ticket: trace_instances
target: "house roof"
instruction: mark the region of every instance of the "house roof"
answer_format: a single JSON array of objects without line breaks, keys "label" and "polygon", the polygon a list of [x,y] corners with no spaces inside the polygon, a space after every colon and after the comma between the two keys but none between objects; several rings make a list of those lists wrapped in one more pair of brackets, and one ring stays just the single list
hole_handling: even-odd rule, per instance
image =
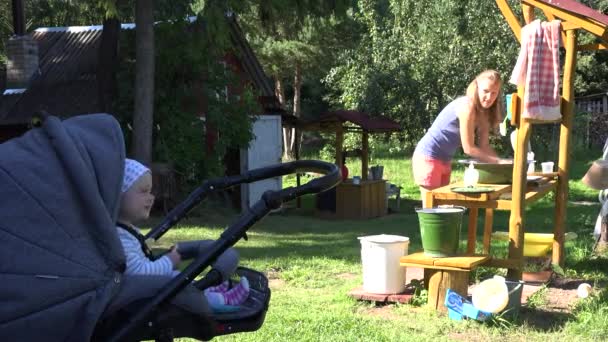
[{"label": "house roof", "polygon": [[[44,110],[63,117],[67,117],[79,114],[100,112],[100,106],[97,82],[98,52],[103,26],[88,26],[40,28],[30,34],[38,44],[39,56],[39,72],[34,76],[27,90],[5,90],[0,99],[0,124],[21,124],[29,122],[32,114],[39,110]],[[243,35],[234,15],[228,15],[227,19],[231,32],[231,38],[246,75],[261,93],[260,100],[263,107],[277,112],[281,110],[273,91],[272,85]],[[122,30],[135,29],[135,24],[121,24]]]},{"label": "house roof", "polygon": [[97,58],[97,49],[101,35],[101,26],[82,27],[41,28],[34,31],[30,35],[38,45],[39,61],[39,71],[33,77],[29,87],[23,90],[15,89],[5,89],[0,104],[0,123],[5,124],[27,123],[33,113],[42,109],[61,116],[69,116],[82,113],[98,112],[96,76]]}]

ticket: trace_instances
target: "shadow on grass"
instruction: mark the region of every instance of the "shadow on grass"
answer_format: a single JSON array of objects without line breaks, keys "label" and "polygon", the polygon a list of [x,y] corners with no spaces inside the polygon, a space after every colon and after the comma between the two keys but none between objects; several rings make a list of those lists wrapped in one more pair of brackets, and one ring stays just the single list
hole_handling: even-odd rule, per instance
[{"label": "shadow on grass", "polygon": [[525,325],[539,331],[548,332],[559,330],[570,320],[571,320],[575,317],[572,313],[559,312],[555,312],[538,309],[533,309],[522,307],[520,311],[517,321],[513,324],[518,325]]}]

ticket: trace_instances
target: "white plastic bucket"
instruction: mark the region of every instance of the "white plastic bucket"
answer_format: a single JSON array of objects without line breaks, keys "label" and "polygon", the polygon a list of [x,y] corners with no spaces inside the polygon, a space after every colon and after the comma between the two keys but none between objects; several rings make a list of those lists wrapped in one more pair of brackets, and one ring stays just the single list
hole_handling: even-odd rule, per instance
[{"label": "white plastic bucket", "polygon": [[388,235],[383,234],[369,236],[359,237],[361,245],[361,255],[363,270],[363,290],[370,293],[388,294],[402,293],[405,289],[405,267],[399,266],[400,258],[408,253],[409,238],[396,235]]}]

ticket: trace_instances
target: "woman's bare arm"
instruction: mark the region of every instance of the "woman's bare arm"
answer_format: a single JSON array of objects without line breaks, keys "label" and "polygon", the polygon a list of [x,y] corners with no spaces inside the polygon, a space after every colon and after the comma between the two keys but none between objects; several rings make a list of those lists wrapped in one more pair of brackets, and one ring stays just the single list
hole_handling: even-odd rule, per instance
[{"label": "woman's bare arm", "polygon": [[478,126],[478,131],[480,146],[475,145],[476,114],[471,105],[467,105],[458,112],[460,127],[461,142],[464,153],[473,158],[481,161],[495,163],[499,161],[499,159],[494,151],[489,144],[489,122],[487,122]]}]

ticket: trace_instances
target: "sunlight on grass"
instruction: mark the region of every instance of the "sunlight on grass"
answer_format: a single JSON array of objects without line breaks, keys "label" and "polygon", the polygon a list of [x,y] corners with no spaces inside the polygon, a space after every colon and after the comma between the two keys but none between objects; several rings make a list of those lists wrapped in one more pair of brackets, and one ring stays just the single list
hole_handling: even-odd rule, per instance
[{"label": "sunlight on grass", "polygon": [[[302,198],[302,209],[288,209],[283,213],[266,217],[248,231],[249,241],[239,241],[235,247],[241,255],[241,264],[264,272],[269,276],[272,296],[264,326],[256,332],[216,337],[214,341],[387,341],[505,340],[528,340],[532,341],[567,340],[602,340],[608,333],[608,299],[604,291],[578,306],[571,317],[558,322],[552,329],[540,329],[528,320],[513,320],[506,324],[495,324],[472,321],[455,322],[427,308],[396,304],[379,306],[349,298],[347,292],[362,285],[361,247],[357,237],[384,233],[410,237],[409,252],[422,250],[417,216],[413,208],[419,205],[420,196],[416,185],[412,182],[410,159],[406,156],[388,158],[374,158],[369,165],[384,164],[384,179],[403,187],[401,208],[397,213],[366,221],[322,220],[314,216],[314,195]],[[594,241],[591,235],[599,209],[596,192],[585,187],[579,180],[587,168],[578,164],[570,178],[571,192],[567,212],[566,230],[577,232],[578,238],[565,245],[566,264],[564,268],[566,277],[589,279],[596,287],[608,283],[608,264],[604,259],[594,257],[591,250]],[[225,223],[236,219],[204,215],[183,222],[180,228],[169,232],[160,245],[169,246],[178,240],[213,239],[220,235]],[[526,232],[552,232],[555,209],[553,193],[526,208]],[[471,281],[477,281],[498,274],[505,275],[506,269],[480,267],[472,272]],[[494,218],[494,231],[508,231],[509,211],[496,211]],[[507,256],[508,245],[507,241],[491,241],[491,255],[502,258]],[[540,291],[529,300],[529,309],[543,305],[545,291]],[[352,176],[360,174],[360,161],[352,159],[347,162]],[[455,166],[452,181],[462,178],[462,168]],[[460,251],[464,250],[466,243],[466,228],[461,232]],[[295,176],[283,178],[285,187],[295,185]],[[477,251],[481,252],[482,229],[477,230]],[[311,179],[316,175],[302,175],[301,184]],[[480,215],[478,226],[483,228],[483,215]]]}]

